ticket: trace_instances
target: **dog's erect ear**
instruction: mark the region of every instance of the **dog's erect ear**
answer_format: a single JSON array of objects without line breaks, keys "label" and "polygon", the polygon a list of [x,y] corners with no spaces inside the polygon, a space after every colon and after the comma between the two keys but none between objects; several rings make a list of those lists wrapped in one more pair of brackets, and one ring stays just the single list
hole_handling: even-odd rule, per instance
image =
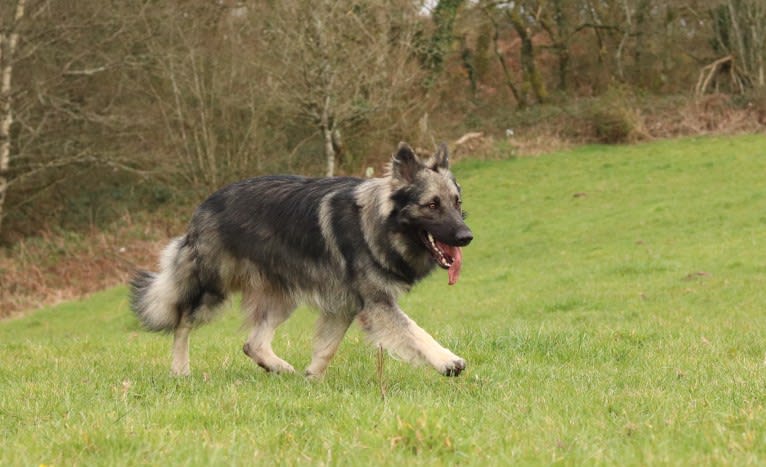
[{"label": "dog's erect ear", "polygon": [[403,142],[400,143],[396,153],[394,154],[392,162],[392,176],[397,179],[410,183],[414,181],[416,173],[423,169],[423,165],[410,146]]},{"label": "dog's erect ear", "polygon": [[435,153],[431,158],[429,166],[434,170],[441,169],[449,169],[449,158],[447,145],[444,143],[440,143]]}]

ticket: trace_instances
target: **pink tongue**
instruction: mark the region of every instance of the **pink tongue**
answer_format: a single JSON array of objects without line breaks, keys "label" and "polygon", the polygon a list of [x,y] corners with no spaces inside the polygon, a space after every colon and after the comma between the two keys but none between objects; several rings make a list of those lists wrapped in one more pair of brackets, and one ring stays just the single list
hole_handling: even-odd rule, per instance
[{"label": "pink tongue", "polygon": [[438,242],[440,248],[450,256],[452,257],[453,261],[451,265],[448,270],[448,284],[453,285],[457,282],[459,277],[462,261],[462,253],[460,247],[451,246]]}]

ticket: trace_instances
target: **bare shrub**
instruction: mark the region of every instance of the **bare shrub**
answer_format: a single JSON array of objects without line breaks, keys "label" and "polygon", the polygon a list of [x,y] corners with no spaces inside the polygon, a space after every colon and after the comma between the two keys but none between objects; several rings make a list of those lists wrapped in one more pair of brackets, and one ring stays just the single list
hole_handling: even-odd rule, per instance
[{"label": "bare shrub", "polygon": [[635,97],[630,90],[624,87],[612,87],[600,98],[596,100],[589,116],[589,120],[594,132],[593,137],[595,141],[608,144],[618,144],[631,142],[641,139],[645,136],[641,116],[638,110]]}]

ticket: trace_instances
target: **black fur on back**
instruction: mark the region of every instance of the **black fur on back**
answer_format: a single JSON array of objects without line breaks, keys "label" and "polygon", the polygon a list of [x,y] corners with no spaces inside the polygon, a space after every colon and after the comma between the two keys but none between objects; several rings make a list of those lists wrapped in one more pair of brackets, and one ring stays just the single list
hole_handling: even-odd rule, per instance
[{"label": "black fur on back", "polygon": [[[212,194],[195,211],[185,235],[176,239],[166,248],[159,273],[139,272],[131,283],[131,306],[148,329],[172,329],[183,314],[199,320],[199,310],[212,309],[225,300],[229,292],[248,287],[266,287],[296,301],[321,297],[319,306],[359,309],[369,300],[393,301],[397,295],[427,275],[436,266],[421,239],[421,229],[412,213],[421,208],[423,196],[429,186],[418,186],[417,180],[428,180],[417,174],[415,181],[405,182],[391,178],[365,179],[349,177],[311,178],[284,175],[256,177],[229,185]],[[431,182],[430,191],[438,190],[439,182]]]}]

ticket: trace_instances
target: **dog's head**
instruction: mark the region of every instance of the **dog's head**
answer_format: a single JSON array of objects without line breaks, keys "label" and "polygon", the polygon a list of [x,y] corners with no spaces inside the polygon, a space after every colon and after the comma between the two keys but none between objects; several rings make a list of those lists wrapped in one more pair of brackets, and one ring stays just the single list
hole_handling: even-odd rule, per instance
[{"label": "dog's head", "polygon": [[454,284],[457,280],[462,260],[461,247],[468,245],[473,240],[473,234],[464,221],[465,215],[462,209],[461,189],[449,169],[449,158],[447,148],[444,144],[440,145],[434,155],[425,161],[420,159],[407,144],[401,143],[393,157],[390,174],[394,189],[392,198],[396,207],[396,214],[399,225],[430,254],[436,264],[449,271],[449,283]]}]

